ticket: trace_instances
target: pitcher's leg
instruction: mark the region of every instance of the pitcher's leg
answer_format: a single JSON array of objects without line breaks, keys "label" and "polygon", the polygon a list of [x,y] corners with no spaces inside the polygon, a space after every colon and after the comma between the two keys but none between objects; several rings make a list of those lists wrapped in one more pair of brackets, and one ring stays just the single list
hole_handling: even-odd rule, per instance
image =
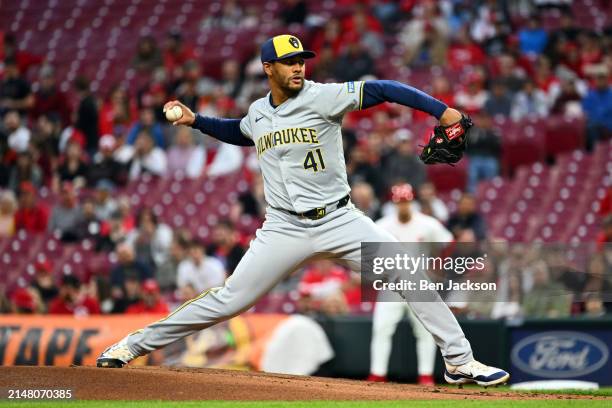
[{"label": "pitcher's leg", "polygon": [[[298,267],[312,255],[312,248],[300,229],[295,229],[290,225],[286,225],[284,229],[264,230],[258,231],[257,236],[231,276],[222,288],[214,288],[187,302],[167,317],[131,334],[123,341],[111,347],[100,356],[98,362],[100,366],[116,366],[113,360],[113,354],[122,355],[119,359],[125,363],[136,357],[163,347],[177,340],[230,318],[246,310],[271,289],[285,276]],[[123,357],[127,351],[127,359]],[[100,363],[111,362],[106,365]],[[115,352],[113,348],[120,350]]]},{"label": "pitcher's leg", "polygon": [[[406,301],[424,327],[432,334],[446,361],[453,365],[460,365],[473,360],[471,347],[455,317],[444,302],[414,302]],[[353,220],[344,223],[339,227],[327,233],[333,234],[333,240],[334,244],[333,251],[349,264],[354,271],[361,272],[361,242],[396,242],[398,241],[367,217],[361,214],[352,214],[348,213],[344,216],[352,216]]]},{"label": "pitcher's leg", "polygon": [[396,330],[398,324],[402,318],[406,309],[406,305],[402,303],[386,302],[380,302],[376,304],[373,315],[373,319],[370,362],[370,374],[381,377],[386,377],[388,371],[389,359],[392,348],[392,338]]},{"label": "pitcher's leg", "polygon": [[432,336],[418,320],[411,310],[408,314],[416,341],[416,350],[418,370],[419,376],[433,376],[434,371],[437,347],[435,342]]}]

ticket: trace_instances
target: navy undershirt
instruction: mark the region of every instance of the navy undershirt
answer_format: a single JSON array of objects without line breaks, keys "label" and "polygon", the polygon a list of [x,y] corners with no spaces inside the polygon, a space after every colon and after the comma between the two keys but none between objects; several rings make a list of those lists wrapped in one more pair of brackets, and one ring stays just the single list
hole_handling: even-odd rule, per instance
[{"label": "navy undershirt", "polygon": [[[447,105],[422,91],[394,80],[373,80],[364,82],[361,109],[366,109],[380,104],[384,102],[391,102],[396,103],[426,112],[439,119],[443,113],[447,109]],[[253,146],[254,142],[242,134],[240,127],[240,119],[226,119],[207,117],[197,114],[192,127],[223,142],[240,146]]]}]

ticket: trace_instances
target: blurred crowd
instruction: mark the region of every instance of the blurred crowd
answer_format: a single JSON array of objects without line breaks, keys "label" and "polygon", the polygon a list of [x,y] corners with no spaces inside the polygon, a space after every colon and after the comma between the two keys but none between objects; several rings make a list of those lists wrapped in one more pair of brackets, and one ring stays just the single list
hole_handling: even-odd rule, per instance
[{"label": "blurred crowd", "polygon": [[[117,253],[118,264],[104,277],[81,282],[74,276],[53,277],[53,259],[37,262],[31,281],[9,294],[0,294],[0,312],[97,313],[128,313],[161,312],[209,288],[221,285],[244,253],[251,237],[235,225],[242,213],[262,218],[265,208],[262,185],[253,152],[221,143],[186,127],[174,128],[164,119],[162,104],[175,97],[201,115],[242,118],[252,100],[265,95],[268,89],[256,46],[247,60],[229,58],[214,67],[196,53],[194,41],[174,29],[160,38],[144,36],[128,59],[138,78],[148,79],[137,89],[124,82],[98,91],[85,76],[78,76],[68,89],[61,89],[54,67],[42,57],[19,48],[20,31],[0,34],[0,239],[24,230],[33,233],[54,233],[68,244],[91,238],[97,251]],[[468,182],[457,210],[451,213],[437,193],[417,155],[416,146],[426,136],[409,130],[411,126],[428,122],[428,116],[390,103],[346,115],[343,134],[352,201],[374,220],[395,210],[389,199],[389,188],[400,181],[410,183],[417,193],[415,208],[442,221],[460,242],[480,242],[491,238],[472,194],[480,181],[500,175],[501,138],[494,121],[546,118],[552,115],[585,118],[586,151],[612,134],[612,31],[579,27],[566,2],[484,1],[337,0],[337,7],[352,10],[325,20],[310,10],[307,1],[284,0],[276,15],[279,25],[299,30],[307,47],[317,52],[317,58],[307,64],[307,78],[322,82],[388,78],[388,68],[427,73],[423,89],[442,101],[470,113],[478,124],[467,150],[469,161]],[[240,195],[227,220],[221,220],[204,242],[185,230],[171,228],[148,207],[133,208],[123,188],[144,175],[205,180],[238,171],[248,172],[250,190]],[[294,281],[300,310],[333,314],[350,312],[359,302],[359,283],[354,274],[323,260],[310,266]],[[550,313],[537,294],[540,283],[557,282],[558,273],[550,264],[529,264],[532,277],[529,285],[507,278],[507,302],[516,302],[524,315],[567,315],[609,310],[595,295],[576,304],[571,299]],[[217,14],[202,16],[201,25],[208,28],[256,27],[259,23],[258,8],[244,1],[225,1]],[[611,241],[610,193],[601,201],[600,212],[604,224],[599,242]],[[604,292],[610,280],[610,260],[603,257],[589,266],[587,275],[601,267]],[[551,13],[559,18],[554,28],[544,27],[543,16]],[[528,262],[519,255],[507,261],[507,268],[520,268],[512,260]],[[40,200],[43,189],[56,201]],[[508,314],[490,311],[482,315],[503,316]],[[491,267],[501,274],[502,264]],[[371,124],[363,131],[364,120]]]}]

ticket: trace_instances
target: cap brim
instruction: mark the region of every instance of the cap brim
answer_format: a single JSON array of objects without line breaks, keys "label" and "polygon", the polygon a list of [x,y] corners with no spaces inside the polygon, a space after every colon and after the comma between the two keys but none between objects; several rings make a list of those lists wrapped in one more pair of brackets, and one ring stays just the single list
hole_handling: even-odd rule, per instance
[{"label": "cap brim", "polygon": [[286,54],[279,58],[272,59],[264,62],[271,62],[278,61],[290,58],[297,56],[300,56],[306,59],[312,58],[316,57],[316,54],[311,51],[306,50],[302,51],[298,51]]}]

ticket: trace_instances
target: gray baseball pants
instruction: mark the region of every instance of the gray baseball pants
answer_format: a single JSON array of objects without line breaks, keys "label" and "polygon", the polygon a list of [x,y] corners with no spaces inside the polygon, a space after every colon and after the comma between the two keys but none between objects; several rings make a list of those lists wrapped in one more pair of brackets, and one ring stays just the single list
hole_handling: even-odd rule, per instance
[{"label": "gray baseball pants", "polygon": [[[361,269],[361,242],[398,242],[350,203],[345,207],[335,210],[319,220],[305,219],[268,207],[265,222],[250,245],[249,249],[223,287],[209,290],[183,305],[167,317],[131,334],[128,338],[128,347],[133,354],[142,355],[165,346],[177,340],[235,316],[247,310],[262,296],[268,292],[280,281],[301,266],[315,259],[328,258],[337,260],[359,273]],[[433,336],[445,360],[451,365],[461,365],[473,359],[470,345],[454,316],[443,302],[408,302],[417,318]]]}]

